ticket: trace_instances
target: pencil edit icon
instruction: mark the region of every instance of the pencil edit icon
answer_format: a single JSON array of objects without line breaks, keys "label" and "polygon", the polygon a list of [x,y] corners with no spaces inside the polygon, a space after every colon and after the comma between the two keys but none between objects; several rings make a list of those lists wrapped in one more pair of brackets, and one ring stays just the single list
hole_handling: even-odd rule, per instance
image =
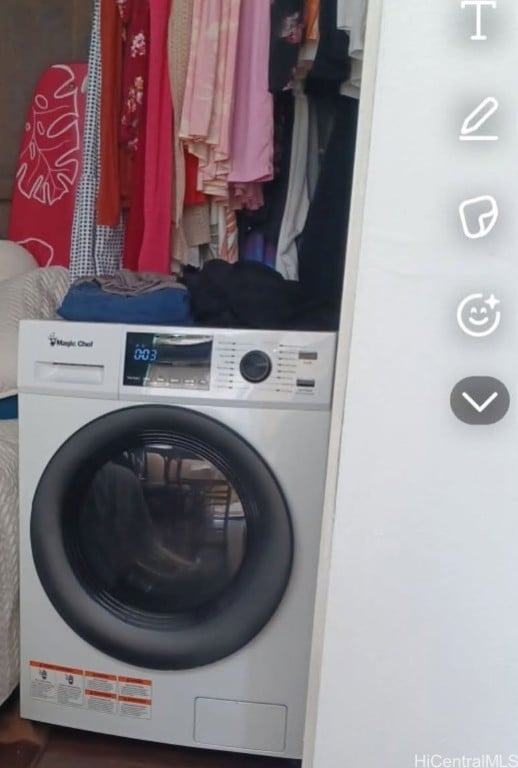
[{"label": "pencil edit icon", "polygon": [[488,195],[484,195],[466,200],[461,203],[459,207],[459,213],[464,234],[468,239],[480,239],[486,237],[493,229],[497,222],[499,214],[497,203],[494,197]]},{"label": "pencil edit icon", "polygon": [[495,97],[487,97],[464,119],[459,136],[459,141],[498,141],[499,137],[495,134],[480,132],[480,130],[497,111],[499,107],[499,103]]}]

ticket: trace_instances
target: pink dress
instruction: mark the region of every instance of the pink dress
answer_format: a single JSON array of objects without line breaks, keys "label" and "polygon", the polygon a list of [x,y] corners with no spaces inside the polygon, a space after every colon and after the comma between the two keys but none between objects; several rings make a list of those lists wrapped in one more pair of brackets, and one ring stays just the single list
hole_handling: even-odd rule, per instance
[{"label": "pink dress", "polygon": [[172,130],[173,122],[173,112],[168,69],[167,42],[168,22],[172,0],[153,0],[149,3],[150,11],[150,43],[147,99],[144,190],[144,230],[138,265],[139,271],[169,273],[171,268],[171,225],[173,158]]},{"label": "pink dress", "polygon": [[232,169],[229,175],[229,181],[238,183],[267,181],[273,179],[273,98],[269,88],[270,0],[243,0],[241,10],[238,43],[234,106],[231,133],[230,156]]}]

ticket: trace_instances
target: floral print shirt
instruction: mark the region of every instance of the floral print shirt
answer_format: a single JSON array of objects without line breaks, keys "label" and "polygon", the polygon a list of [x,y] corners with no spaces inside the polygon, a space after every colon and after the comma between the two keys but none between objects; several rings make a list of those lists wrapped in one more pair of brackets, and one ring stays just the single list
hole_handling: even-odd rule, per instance
[{"label": "floral print shirt", "polygon": [[149,0],[116,0],[123,24],[123,48],[122,105],[120,121],[120,142],[129,152],[136,153],[138,146],[141,124],[143,119],[144,105],[144,92],[148,67],[149,13]]}]

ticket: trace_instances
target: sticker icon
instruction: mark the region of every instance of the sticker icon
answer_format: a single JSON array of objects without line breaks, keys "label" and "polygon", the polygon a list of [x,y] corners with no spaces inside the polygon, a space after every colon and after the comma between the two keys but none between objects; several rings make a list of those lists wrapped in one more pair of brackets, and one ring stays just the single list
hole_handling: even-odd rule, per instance
[{"label": "sticker icon", "polygon": [[460,303],[457,310],[457,321],[459,326],[464,333],[472,337],[479,338],[483,338],[489,336],[495,332],[499,326],[501,321],[501,312],[497,307],[501,304],[500,300],[495,297],[493,293],[485,299],[483,293],[475,293],[464,298]]},{"label": "sticker icon", "polygon": [[479,129],[492,117],[499,108],[499,104],[496,98],[492,97],[487,97],[466,117],[462,125],[459,137],[459,141],[498,141],[499,136],[490,134],[479,133]]},{"label": "sticker icon", "polygon": [[496,423],[505,417],[510,407],[510,394],[505,385],[498,379],[487,376],[472,376],[463,379],[454,386],[450,398],[450,405],[453,412],[460,421],[472,425],[488,425]]},{"label": "sticker icon", "polygon": [[485,195],[463,201],[459,207],[459,212],[463,230],[466,237],[470,239],[480,239],[486,237],[493,229],[497,222],[499,214],[497,203],[494,197]]},{"label": "sticker icon", "polygon": [[483,41],[487,40],[487,35],[482,34],[482,9],[486,6],[496,11],[497,5],[497,0],[461,0],[461,9],[464,10],[469,7],[476,7],[476,30],[474,35],[471,35],[471,40],[478,41]]}]

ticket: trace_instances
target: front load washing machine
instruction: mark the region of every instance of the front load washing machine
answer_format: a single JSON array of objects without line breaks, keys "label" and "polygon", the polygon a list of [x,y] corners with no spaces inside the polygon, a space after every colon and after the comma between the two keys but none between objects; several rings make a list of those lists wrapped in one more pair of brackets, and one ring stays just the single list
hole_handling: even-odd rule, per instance
[{"label": "front load washing machine", "polygon": [[329,427],[335,336],[330,333],[237,331],[29,321],[21,323],[19,356],[21,596],[21,709],[23,717],[60,725],[166,743],[299,758],[301,754]]}]

